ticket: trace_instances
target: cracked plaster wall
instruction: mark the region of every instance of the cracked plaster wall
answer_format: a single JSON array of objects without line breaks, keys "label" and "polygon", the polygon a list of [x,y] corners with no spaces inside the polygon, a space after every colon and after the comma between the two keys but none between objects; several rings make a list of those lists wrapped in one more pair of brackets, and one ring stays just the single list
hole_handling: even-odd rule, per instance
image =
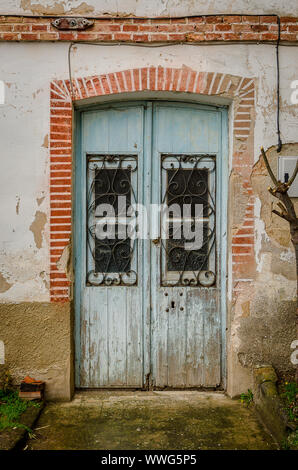
[{"label": "cracked plaster wall", "polygon": [[[254,284],[253,288],[243,285],[237,297],[233,299],[231,295],[233,284],[229,281],[228,358],[228,382],[232,395],[242,392],[251,381],[250,366],[255,362],[270,361],[281,371],[285,370],[291,373],[290,354],[290,340],[293,335],[295,284],[294,260],[287,224],[271,214],[272,197],[267,193],[268,182],[262,165],[258,163],[260,146],[271,147],[276,143],[276,87],[275,48],[269,45],[237,45],[177,46],[147,49],[145,55],[143,49],[123,46],[108,47],[80,45],[75,48],[72,58],[73,76],[87,76],[132,68],[151,66],[179,67],[186,66],[196,70],[225,73],[256,78],[256,107],[253,154],[256,163],[251,177],[256,196],[255,211],[255,231],[256,243]],[[1,160],[0,185],[0,303],[42,302],[49,302],[49,153],[48,144],[49,122],[49,84],[52,79],[68,78],[67,52],[68,44],[39,43],[1,43],[0,48],[0,79],[5,82],[5,104],[0,106]],[[295,47],[281,47],[280,53],[281,71],[281,129],[283,142],[297,142],[297,119],[298,105],[291,104],[291,82],[298,78],[297,51]],[[242,220],[244,203],[237,174],[231,173],[230,180],[234,204],[232,226]],[[284,146],[281,156],[289,153],[298,156],[298,146]],[[60,262],[67,268],[69,264],[66,254]],[[276,156],[273,149],[272,157],[276,165]],[[233,149],[230,141],[230,157]]]}]

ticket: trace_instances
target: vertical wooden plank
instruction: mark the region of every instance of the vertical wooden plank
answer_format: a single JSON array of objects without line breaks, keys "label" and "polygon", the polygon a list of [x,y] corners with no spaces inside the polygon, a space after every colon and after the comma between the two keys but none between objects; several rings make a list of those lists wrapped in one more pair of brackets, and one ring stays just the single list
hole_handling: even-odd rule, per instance
[{"label": "vertical wooden plank", "polygon": [[204,305],[201,298],[199,289],[186,288],[186,299],[187,331],[187,346],[186,359],[187,387],[199,387],[204,385],[204,313]]},{"label": "vertical wooden plank", "polygon": [[108,344],[108,356],[109,378],[109,386],[126,386],[126,323],[127,305],[125,297],[125,288],[117,286],[117,289],[113,288],[107,288],[108,296],[107,300],[108,306],[109,325]]},{"label": "vertical wooden plank", "polygon": [[153,307],[154,316],[153,314],[152,335],[152,355],[154,380],[156,387],[163,387],[168,384],[168,344],[169,312],[169,294],[168,289],[165,288],[155,289],[155,293],[160,295],[152,297],[157,301]]},{"label": "vertical wooden plank", "polygon": [[[142,327],[143,331],[142,342],[143,372],[143,384],[145,384],[152,375],[151,366],[151,278],[151,251],[150,228],[150,223],[147,224],[147,238],[140,243],[141,260],[142,280],[142,307],[143,311],[142,320]],[[140,177],[141,183],[139,191],[142,191],[142,201],[147,210],[147,215],[150,216],[151,191],[152,187],[151,179],[152,177],[152,117],[153,108],[152,103],[148,103],[143,111],[144,127],[144,138],[142,159],[140,162]]]},{"label": "vertical wooden plank", "polygon": [[204,293],[205,312],[204,333],[204,386],[209,387],[213,387],[220,384],[220,352],[221,348],[220,335],[220,325],[219,310],[218,293],[217,289],[201,289]]},{"label": "vertical wooden plank", "polygon": [[126,343],[127,353],[126,351],[127,359],[127,376],[126,385],[141,387],[143,382],[142,357],[142,346],[143,346],[141,333],[142,329],[142,305],[138,290],[135,288],[129,288],[127,294],[127,314],[126,329],[127,327],[126,337],[127,345]]},{"label": "vertical wooden plank", "polygon": [[185,293],[186,288],[172,287],[174,288],[170,288],[169,297],[168,346],[168,386],[173,387],[180,387],[184,388],[186,384],[186,313],[182,302],[180,302],[180,298],[179,291],[184,291]]},{"label": "vertical wooden plank", "polygon": [[108,366],[107,362],[108,354],[108,317],[107,294],[107,288],[102,288],[100,295],[100,302],[98,302],[98,296],[96,287],[89,287],[89,294],[90,324],[89,323],[90,351],[90,380],[89,387],[96,387],[100,384],[105,387],[108,383]]}]

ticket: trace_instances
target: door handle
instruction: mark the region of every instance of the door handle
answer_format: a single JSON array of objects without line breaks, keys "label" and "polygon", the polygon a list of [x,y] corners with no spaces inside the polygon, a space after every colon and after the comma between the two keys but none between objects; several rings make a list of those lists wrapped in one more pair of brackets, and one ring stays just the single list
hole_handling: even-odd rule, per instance
[{"label": "door handle", "polygon": [[152,243],[156,244],[154,245],[159,245],[160,241],[160,237],[159,237],[155,239],[152,239]]}]

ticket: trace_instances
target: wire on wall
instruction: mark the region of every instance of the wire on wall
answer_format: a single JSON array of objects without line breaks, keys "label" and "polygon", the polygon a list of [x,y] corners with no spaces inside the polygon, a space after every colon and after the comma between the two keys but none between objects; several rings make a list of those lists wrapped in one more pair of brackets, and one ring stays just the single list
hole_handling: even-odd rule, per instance
[{"label": "wire on wall", "polygon": [[276,45],[276,58],[277,80],[277,89],[276,93],[277,109],[277,117],[276,121],[277,127],[277,135],[278,141],[277,148],[277,152],[280,153],[282,148],[282,143],[280,133],[280,74],[279,57],[279,53],[280,37],[281,33],[280,18],[281,17],[277,16],[278,30],[278,37]]},{"label": "wire on wall", "polygon": [[[69,76],[71,91],[72,99],[74,102],[75,96],[73,86],[71,64],[71,50],[74,45],[79,44],[87,45],[104,46],[120,46],[122,45],[136,47],[148,47],[152,48],[163,47],[167,47],[179,45],[185,45],[196,46],[209,45],[209,46],[222,44],[227,45],[224,43],[220,43],[220,44],[212,42],[210,43],[195,43],[179,42],[175,42],[168,44],[160,43],[162,44],[138,43],[121,42],[113,43],[99,43],[80,41],[70,43],[68,51],[68,62]],[[277,153],[281,152],[282,148],[282,144],[280,128],[280,74],[279,53],[279,49],[281,36],[281,32],[280,17],[275,14],[269,15],[277,17],[278,32],[278,36],[275,47],[276,47],[276,74],[277,79],[276,88],[276,107],[277,109],[276,114],[277,144]],[[222,14],[223,15],[215,15],[218,16],[226,16]],[[202,15],[205,16],[213,16],[211,15]],[[245,15],[248,16],[254,16],[252,15]],[[235,16],[234,14],[229,16]],[[243,43],[246,44],[251,44],[249,43]]]}]

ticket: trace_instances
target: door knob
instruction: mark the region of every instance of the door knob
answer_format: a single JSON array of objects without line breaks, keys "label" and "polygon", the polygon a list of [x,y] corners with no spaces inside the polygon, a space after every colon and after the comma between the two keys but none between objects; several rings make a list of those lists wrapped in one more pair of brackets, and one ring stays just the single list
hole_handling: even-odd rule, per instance
[{"label": "door knob", "polygon": [[155,238],[157,239],[152,239],[152,243],[155,243],[153,244],[158,245],[160,242],[160,238]]}]

